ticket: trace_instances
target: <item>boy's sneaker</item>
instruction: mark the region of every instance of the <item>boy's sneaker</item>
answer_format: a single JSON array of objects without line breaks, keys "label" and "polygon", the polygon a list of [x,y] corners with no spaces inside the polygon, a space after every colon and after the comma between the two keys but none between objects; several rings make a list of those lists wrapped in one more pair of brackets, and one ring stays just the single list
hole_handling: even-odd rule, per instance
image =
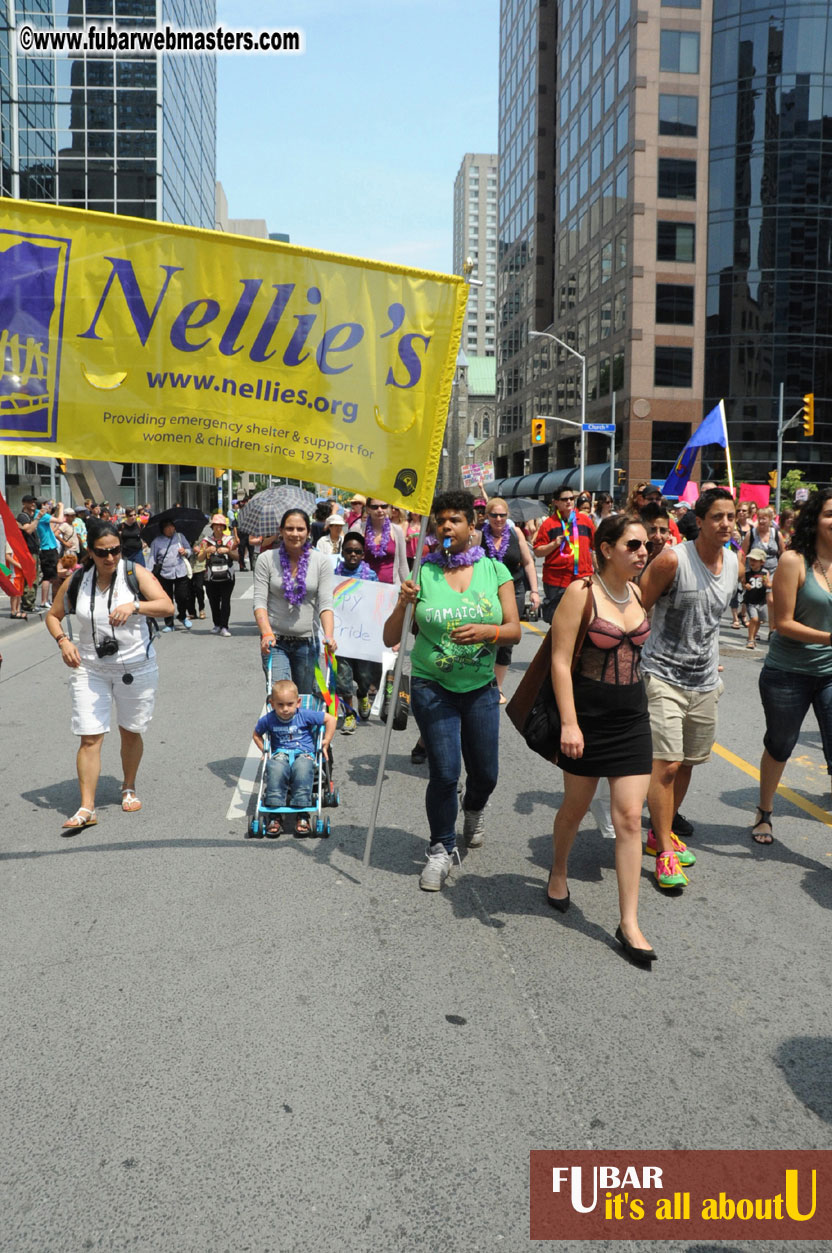
[{"label": "boy's sneaker", "polygon": [[[671,840],[678,862],[683,867],[693,866],[696,861],[696,856],[678,837],[675,833],[671,833]],[[644,849],[645,853],[652,856],[657,856],[659,850],[657,841],[652,828],[650,827]]]},{"label": "boy's sneaker", "polygon": [[452,856],[448,852],[444,844],[438,843],[430,846],[427,855],[427,863],[420,876],[420,888],[427,891],[439,891],[442,887],[449,874],[452,862]]},{"label": "boy's sneaker", "polygon": [[655,876],[658,885],[663,888],[681,888],[688,884],[688,880],[681,868],[675,853],[662,852],[657,855]]},{"label": "boy's sneaker", "polygon": [[359,714],[362,720],[364,721],[368,720],[371,714],[372,707],[372,703],[369,697],[366,695],[359,698],[358,705]]},{"label": "boy's sneaker", "polygon": [[347,735],[354,733],[356,731],[357,723],[357,718],[354,712],[348,712],[345,716],[341,732],[342,734]]},{"label": "boy's sneaker", "polygon": [[677,835],[683,839],[689,839],[694,833],[694,827],[692,823],[684,817],[681,813],[677,812],[674,817],[672,824],[673,830]]},{"label": "boy's sneaker", "polygon": [[464,811],[463,837],[468,848],[477,848],[483,846],[485,823],[484,809],[479,811]]}]

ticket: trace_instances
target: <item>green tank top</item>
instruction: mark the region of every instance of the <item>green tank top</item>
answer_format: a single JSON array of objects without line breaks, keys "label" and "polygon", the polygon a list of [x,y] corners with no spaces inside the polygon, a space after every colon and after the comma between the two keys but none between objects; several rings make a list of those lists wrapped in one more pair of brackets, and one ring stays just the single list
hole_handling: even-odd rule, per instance
[{"label": "green tank top", "polygon": [[500,626],[503,620],[498,588],[512,579],[508,569],[499,561],[484,556],[473,565],[470,587],[465,592],[456,592],[448,585],[441,567],[433,562],[420,565],[419,577],[420,591],[415,610],[415,620],[419,630],[411,654],[412,675],[434,681],[449,690],[460,693],[476,690],[493,682],[496,645],[492,643],[457,644],[450,637],[454,627],[470,622]]},{"label": "green tank top", "polygon": [[[773,669],[816,675],[832,675],[832,645],[810,644],[801,643],[773,632],[765,664]],[[832,594],[820,585],[804,556],[805,580],[797,593],[794,616],[796,621],[811,628],[827,632],[832,631]]]}]

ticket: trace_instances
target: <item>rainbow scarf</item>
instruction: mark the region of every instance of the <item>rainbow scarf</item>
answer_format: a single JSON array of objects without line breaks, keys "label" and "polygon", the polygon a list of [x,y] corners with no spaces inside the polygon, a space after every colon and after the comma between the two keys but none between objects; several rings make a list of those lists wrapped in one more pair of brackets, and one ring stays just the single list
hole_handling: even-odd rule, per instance
[{"label": "rainbow scarf", "polygon": [[577,579],[579,568],[579,536],[576,510],[571,510],[567,524],[557,510],[557,516],[563,531],[560,548],[562,552],[565,545],[569,545],[573,558],[573,574]]}]

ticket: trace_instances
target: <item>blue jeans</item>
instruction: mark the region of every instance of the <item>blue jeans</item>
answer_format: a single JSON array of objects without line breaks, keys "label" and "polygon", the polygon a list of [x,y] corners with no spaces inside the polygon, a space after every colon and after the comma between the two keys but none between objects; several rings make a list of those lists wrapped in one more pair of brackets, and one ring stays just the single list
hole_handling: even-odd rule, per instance
[{"label": "blue jeans", "polygon": [[815,676],[803,673],[783,671],[764,665],[759,675],[759,687],[766,721],[765,748],[775,761],[786,762],[791,755],[797,742],[803,722],[810,707],[814,709],[820,731],[828,772],[832,775],[832,676]]},{"label": "blue jeans", "polygon": [[554,614],[566,589],[565,588],[543,583],[544,600],[541,611],[541,615],[546,622],[551,625]]},{"label": "blue jeans", "polygon": [[[295,684],[300,694],[312,694],[318,691],[314,676],[314,671],[319,659],[319,654],[316,642],[311,638],[299,637],[295,639],[283,638],[270,647],[272,663],[272,683],[284,679],[291,679]],[[261,654],[264,673],[268,676],[268,654]]]},{"label": "blue jeans", "polygon": [[367,696],[373,680],[373,663],[363,659],[348,658],[339,655],[337,658],[338,670],[336,678],[336,691],[349,707],[352,708],[353,694],[353,680],[355,683],[359,699]]},{"label": "blue jeans", "polygon": [[265,803],[267,808],[281,808],[287,806],[287,795],[291,795],[291,807],[308,811],[312,806],[312,792],[315,775],[315,762],[313,757],[305,754],[297,754],[291,763],[287,755],[279,753],[270,758],[266,765],[266,780]]},{"label": "blue jeans", "polygon": [[483,809],[496,786],[498,775],[499,693],[495,682],[471,692],[457,693],[444,688],[438,682],[413,676],[411,680],[411,707],[426,748],[429,772],[425,803],[432,844],[442,842],[450,853],[456,846],[455,828],[458,811],[457,786],[464,760],[467,778],[463,807],[467,810],[478,811]]}]

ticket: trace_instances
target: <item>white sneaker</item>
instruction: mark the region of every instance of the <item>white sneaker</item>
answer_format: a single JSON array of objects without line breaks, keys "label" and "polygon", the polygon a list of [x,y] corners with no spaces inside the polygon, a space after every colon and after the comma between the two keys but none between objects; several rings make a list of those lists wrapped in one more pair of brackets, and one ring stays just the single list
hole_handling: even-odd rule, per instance
[{"label": "white sneaker", "polygon": [[220,635],[223,637],[230,637],[231,633],[229,629],[223,627],[220,631]]},{"label": "white sneaker", "polygon": [[427,863],[420,876],[420,888],[427,891],[439,891],[442,887],[449,874],[452,862],[452,858],[442,842],[430,846],[427,855]]},{"label": "white sneaker", "polygon": [[463,836],[469,848],[477,848],[483,846],[485,822],[484,815],[485,809],[478,811],[464,811]]}]

